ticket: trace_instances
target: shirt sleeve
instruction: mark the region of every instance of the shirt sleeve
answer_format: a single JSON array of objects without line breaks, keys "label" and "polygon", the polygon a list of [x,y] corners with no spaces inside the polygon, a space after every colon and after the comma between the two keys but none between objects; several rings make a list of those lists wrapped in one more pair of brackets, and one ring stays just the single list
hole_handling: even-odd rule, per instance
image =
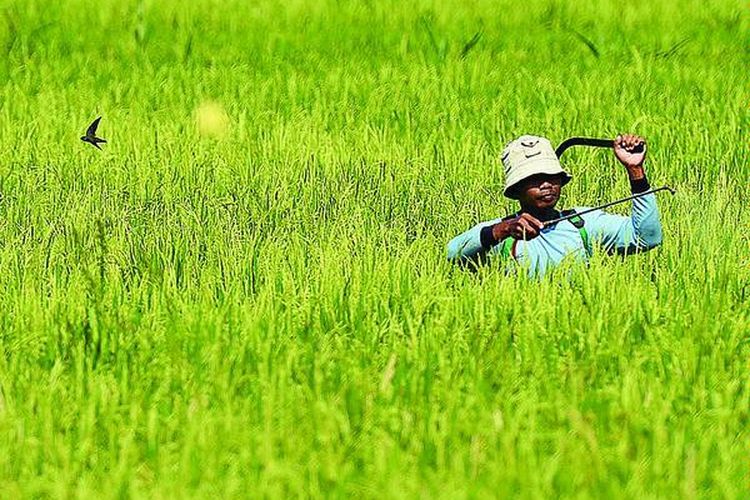
[{"label": "shirt sleeve", "polygon": [[[630,253],[649,250],[662,243],[662,231],[655,194],[649,194],[632,201],[631,217],[615,215],[600,211],[593,212],[590,217],[586,218],[586,228],[590,232],[592,240],[599,242],[607,252]],[[631,183],[633,193],[643,192],[649,189],[648,182],[645,179]]]},{"label": "shirt sleeve", "polygon": [[447,244],[447,255],[449,260],[466,261],[472,261],[477,259],[489,252],[496,244],[492,237],[492,227],[503,219],[499,218],[481,223],[454,238]]}]

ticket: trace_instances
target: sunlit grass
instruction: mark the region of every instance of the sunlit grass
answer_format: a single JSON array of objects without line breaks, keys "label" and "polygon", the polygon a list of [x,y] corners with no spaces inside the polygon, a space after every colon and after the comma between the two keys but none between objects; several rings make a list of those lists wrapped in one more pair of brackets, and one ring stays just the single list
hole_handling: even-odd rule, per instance
[{"label": "sunlit grass", "polygon": [[[433,496],[736,497],[746,495],[750,270],[746,70],[746,21],[731,2],[586,3],[432,2],[265,2],[251,7],[242,2],[13,2],[0,1],[0,314],[0,496]],[[638,132],[649,140],[648,173],[653,185],[671,184],[679,193],[659,198],[665,237],[662,248],[626,259],[597,255],[589,267],[565,267],[538,282],[506,275],[497,263],[472,274],[453,267],[445,259],[445,242],[474,224],[515,209],[502,195],[501,146],[521,133],[545,134],[555,145],[570,135],[611,136],[624,131]],[[564,193],[565,206],[594,205],[628,193],[627,177],[610,153],[572,149],[563,160],[575,177]],[[89,122],[101,114],[102,153],[79,140]]]}]

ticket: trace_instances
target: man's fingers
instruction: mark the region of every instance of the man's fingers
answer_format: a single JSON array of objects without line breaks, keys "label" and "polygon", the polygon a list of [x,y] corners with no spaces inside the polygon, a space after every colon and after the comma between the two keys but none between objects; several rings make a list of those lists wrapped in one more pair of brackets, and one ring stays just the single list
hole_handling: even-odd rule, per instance
[{"label": "man's fingers", "polygon": [[543,223],[533,216],[529,214],[524,213],[523,215],[522,213],[522,218],[532,227],[537,230],[540,230],[544,228],[544,227]]},{"label": "man's fingers", "polygon": [[618,134],[615,140],[615,149],[622,149],[628,152],[633,152],[633,150],[639,147],[645,147],[645,139],[639,135],[633,134]]},{"label": "man's fingers", "polygon": [[520,235],[525,239],[530,239],[536,237],[538,233],[537,229],[531,225],[529,221],[523,218],[518,221],[520,228]]},{"label": "man's fingers", "polygon": [[523,221],[519,221],[516,225],[516,239],[521,240],[523,240],[528,239],[529,235],[529,228],[525,225]]},{"label": "man's fingers", "polygon": [[513,222],[510,228],[510,233],[515,239],[524,240],[529,240],[535,238],[544,227],[543,223],[529,214],[523,213]]}]

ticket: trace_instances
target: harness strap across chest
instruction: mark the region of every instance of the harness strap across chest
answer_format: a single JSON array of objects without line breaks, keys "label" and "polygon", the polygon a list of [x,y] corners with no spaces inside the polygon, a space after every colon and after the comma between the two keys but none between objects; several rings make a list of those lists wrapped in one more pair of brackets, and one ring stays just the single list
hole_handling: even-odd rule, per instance
[{"label": "harness strap across chest", "polygon": [[[561,212],[562,216],[574,216],[567,220],[575,227],[578,229],[585,250],[588,257],[591,257],[592,253],[589,236],[584,226],[586,222],[578,215],[577,215],[574,209],[568,209]],[[501,242],[500,255],[505,258],[511,258],[516,259],[516,250],[517,240],[511,237],[507,237]],[[516,217],[519,214],[515,214],[505,219]]]}]

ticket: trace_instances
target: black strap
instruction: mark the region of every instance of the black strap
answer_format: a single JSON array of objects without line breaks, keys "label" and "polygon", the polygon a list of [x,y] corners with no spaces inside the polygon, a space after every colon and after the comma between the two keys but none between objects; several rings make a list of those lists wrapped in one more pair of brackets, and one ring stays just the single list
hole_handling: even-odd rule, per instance
[{"label": "black strap", "polygon": [[590,242],[588,233],[584,227],[585,223],[584,219],[579,215],[577,213],[575,209],[568,209],[561,212],[562,216],[572,216],[568,221],[577,228],[581,237],[583,242],[584,248],[588,256],[591,257],[592,253],[591,243]]}]

